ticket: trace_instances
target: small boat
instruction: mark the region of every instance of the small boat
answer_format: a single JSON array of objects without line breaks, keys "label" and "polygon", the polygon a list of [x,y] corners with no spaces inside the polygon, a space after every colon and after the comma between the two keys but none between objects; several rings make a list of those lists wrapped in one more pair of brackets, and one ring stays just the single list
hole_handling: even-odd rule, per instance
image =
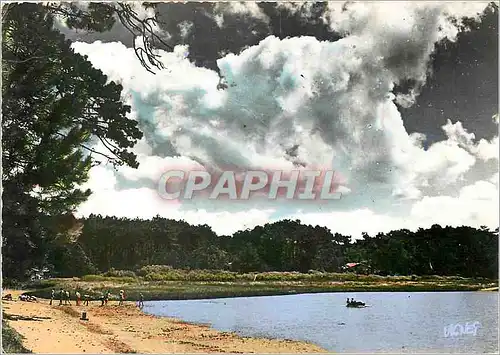
[{"label": "small boat", "polygon": [[347,300],[346,307],[353,308],[359,308],[366,307],[366,306],[364,302],[356,301],[353,299],[349,300],[348,298]]}]

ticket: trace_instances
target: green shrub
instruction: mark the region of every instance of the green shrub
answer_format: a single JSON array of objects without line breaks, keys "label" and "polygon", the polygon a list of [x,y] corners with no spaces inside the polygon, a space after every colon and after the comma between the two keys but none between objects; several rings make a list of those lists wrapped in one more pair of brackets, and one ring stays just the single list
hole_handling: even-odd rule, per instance
[{"label": "green shrub", "polygon": [[108,278],[102,275],[85,275],[81,277],[82,282],[83,281],[91,282],[102,281],[106,281]]},{"label": "green shrub", "polygon": [[121,277],[106,276],[102,275],[85,275],[81,277],[82,282],[83,281],[90,282],[110,282],[129,283],[133,283],[137,281],[136,277],[129,277],[125,276]]},{"label": "green shrub", "polygon": [[2,353],[31,353],[31,351],[25,348],[22,342],[23,337],[12,328],[10,327],[6,321],[2,320],[2,348],[3,346]]},{"label": "green shrub", "polygon": [[171,266],[167,265],[149,265],[139,268],[141,269],[136,270],[136,274],[139,276],[146,276],[147,274],[156,273],[160,274],[163,273],[167,273],[173,269]]},{"label": "green shrub", "polygon": [[119,270],[112,268],[106,272],[102,274],[103,276],[112,277],[129,277],[134,278],[137,276],[136,275],[133,271],[129,270]]}]

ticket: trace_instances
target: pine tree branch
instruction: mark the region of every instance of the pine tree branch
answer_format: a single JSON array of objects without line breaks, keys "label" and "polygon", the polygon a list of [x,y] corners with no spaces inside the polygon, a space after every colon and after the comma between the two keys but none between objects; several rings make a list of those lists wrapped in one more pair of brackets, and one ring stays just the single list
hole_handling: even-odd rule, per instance
[{"label": "pine tree branch", "polygon": [[[115,160],[116,158],[106,154],[98,151],[85,145],[81,143],[77,144],[82,148],[91,152],[102,156],[108,159],[109,160]],[[58,132],[56,132],[56,134],[64,138],[68,137]]]}]

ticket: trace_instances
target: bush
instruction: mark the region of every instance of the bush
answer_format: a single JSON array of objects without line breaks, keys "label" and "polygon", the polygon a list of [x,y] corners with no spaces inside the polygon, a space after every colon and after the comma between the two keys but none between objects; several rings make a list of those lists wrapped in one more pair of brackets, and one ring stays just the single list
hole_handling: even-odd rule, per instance
[{"label": "bush", "polygon": [[202,282],[207,281],[227,282],[244,281],[284,282],[288,281],[295,282],[301,281],[306,282],[318,282],[335,281],[339,282],[348,281],[379,282],[384,280],[397,281],[407,281],[412,280],[410,276],[387,277],[376,275],[360,275],[353,273],[332,273],[316,271],[312,270],[308,273],[290,272],[277,272],[247,273],[241,274],[234,272],[222,270],[200,270],[174,269],[169,266],[158,265],[142,267],[137,274],[143,275],[145,280],[150,281],[198,281]]},{"label": "bush", "polygon": [[148,273],[143,278],[148,281],[217,281],[222,282],[235,281],[237,278],[237,274],[232,272],[227,271],[211,270],[192,270],[174,269],[170,269],[167,271],[156,271]]},{"label": "bush", "polygon": [[18,289],[23,287],[21,286],[23,286],[19,280],[15,279],[7,278],[5,278],[2,280],[3,288]]},{"label": "bush", "polygon": [[110,282],[129,283],[133,283],[137,281],[136,277],[129,277],[125,276],[121,277],[106,276],[102,275],[85,275],[81,277],[82,282],[83,281],[90,282]]},{"label": "bush", "polygon": [[137,276],[136,275],[133,271],[129,270],[119,270],[112,268],[106,272],[102,274],[103,276],[110,277],[129,277],[134,278]]},{"label": "bush", "polygon": [[146,276],[147,274],[158,273],[158,274],[167,273],[173,270],[172,266],[166,265],[148,265],[140,268],[141,269],[136,270],[136,274],[139,276]]},{"label": "bush", "polygon": [[37,280],[32,282],[28,282],[25,286],[25,288],[30,289],[41,289],[49,287],[53,287],[56,286],[57,282],[57,281],[53,279],[48,279],[50,280]]}]

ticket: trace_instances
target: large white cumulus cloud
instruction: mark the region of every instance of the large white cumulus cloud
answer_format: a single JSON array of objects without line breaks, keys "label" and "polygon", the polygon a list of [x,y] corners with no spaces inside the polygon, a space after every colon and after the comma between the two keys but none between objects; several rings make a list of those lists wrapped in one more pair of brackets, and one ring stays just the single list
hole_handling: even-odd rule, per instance
[{"label": "large white cumulus cloud", "polygon": [[[407,79],[422,83],[426,81],[428,60],[436,42],[446,37],[453,41],[458,31],[449,18],[454,14],[474,16],[483,9],[476,6],[451,7],[430,2],[417,3],[391,3],[391,7],[399,6],[392,16],[384,15],[383,8],[388,4],[352,5],[337,9],[333,3],[324,21],[346,33],[346,37],[336,42],[322,42],[310,37],[279,39],[272,36],[238,54],[229,54],[218,60],[218,66],[228,85],[226,90],[217,90],[219,79],[214,71],[196,67],[185,59],[185,47],[177,47],[175,53],[163,53],[163,60],[167,69],[154,76],[145,71],[137,60],[133,51],[118,43],[74,43],[75,50],[88,56],[93,65],[124,86],[124,98],[133,108],[132,116],[139,121],[146,136],[135,149],[142,164],[137,171],[124,168],[115,175],[98,168],[93,172],[102,182],[91,180],[95,195],[80,209],[82,214],[97,213],[147,217],[157,214],[211,225],[217,233],[229,233],[275,219],[287,217],[299,218],[307,223],[320,224],[344,233],[357,235],[362,231],[375,232],[405,227],[414,228],[434,223],[498,226],[498,139],[476,141],[473,134],[464,130],[461,124],[449,122],[442,127],[448,139],[434,144],[426,150],[421,145],[424,135],[407,133],[394,101],[398,99],[391,93],[395,84]],[[340,201],[320,206],[301,206],[290,203],[261,206],[249,205],[229,206],[220,204],[168,205],[154,194],[155,183],[161,174],[171,168],[201,167],[217,170],[231,168],[288,170],[321,167],[333,168],[344,177],[350,193]]]}]

